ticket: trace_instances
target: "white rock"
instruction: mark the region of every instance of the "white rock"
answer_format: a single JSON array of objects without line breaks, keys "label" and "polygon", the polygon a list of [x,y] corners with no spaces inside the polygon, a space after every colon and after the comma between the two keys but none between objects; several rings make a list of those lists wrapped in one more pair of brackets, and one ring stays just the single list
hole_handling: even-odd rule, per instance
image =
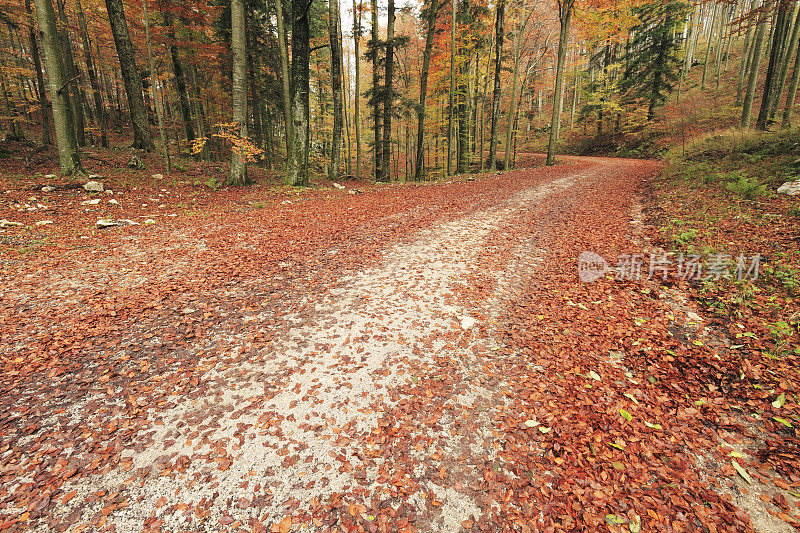
[{"label": "white rock", "polygon": [[165,177],[161,174],[153,174],[152,177],[152,179],[157,180],[163,180],[164,178]]},{"label": "white rock", "polygon": [[43,220],[36,222],[35,226],[41,226],[50,225],[54,223],[53,221],[49,220]]},{"label": "white rock", "polygon": [[144,222],[144,224],[149,225],[156,224],[156,221],[153,219],[146,219]]},{"label": "white rock", "polygon": [[1,220],[0,221],[0,228],[6,228],[16,226],[23,226],[23,224],[19,222],[10,221],[5,219]]},{"label": "white rock", "polygon": [[463,316],[460,321],[462,329],[466,330],[470,329],[476,325],[476,320],[473,318],[469,316]]},{"label": "white rock", "polygon": [[280,204],[285,205],[292,204],[293,202],[289,200],[285,200]]},{"label": "white rock", "polygon": [[119,203],[116,199],[112,199],[108,201],[108,204],[113,205],[118,205]]},{"label": "white rock", "polygon": [[114,191],[109,189],[110,190],[106,190],[105,193],[107,195],[113,195],[114,193]]},{"label": "white rock", "polygon": [[116,226],[138,225],[140,224],[132,220],[126,219],[99,219],[96,223],[97,226],[101,228]]},{"label": "white rock", "polygon": [[342,190],[346,189],[346,187],[338,183],[334,182],[331,184],[336,188]]},{"label": "white rock", "polygon": [[362,194],[362,191],[358,189],[351,189],[347,192],[352,195]]},{"label": "white rock", "polygon": [[57,175],[53,174],[49,174],[44,176],[44,178],[47,180],[53,180],[57,179]]},{"label": "white rock", "polygon": [[793,196],[800,195],[800,180],[789,182],[784,183],[777,189],[777,193],[789,195]]},{"label": "white rock", "polygon": [[81,205],[97,205],[102,201],[98,198],[96,199],[88,200],[81,202]]},{"label": "white rock", "polygon": [[56,190],[56,188],[52,186],[43,186],[41,190],[42,192],[47,193],[52,192]]},{"label": "white rock", "polygon": [[104,188],[103,184],[99,182],[95,181],[90,181],[83,185],[84,190],[88,192],[103,192]]}]

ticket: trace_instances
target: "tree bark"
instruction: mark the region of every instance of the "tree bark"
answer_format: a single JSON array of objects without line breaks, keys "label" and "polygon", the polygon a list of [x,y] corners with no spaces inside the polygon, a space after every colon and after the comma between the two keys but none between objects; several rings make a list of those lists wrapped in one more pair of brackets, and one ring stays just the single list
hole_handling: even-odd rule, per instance
[{"label": "tree bark", "polygon": [[456,61],[455,46],[455,38],[457,21],[456,20],[456,0],[451,0],[451,28],[450,51],[450,65],[448,123],[447,130],[447,155],[446,176],[452,175],[453,141],[453,129],[455,109],[455,86],[456,82],[455,75],[455,65]]},{"label": "tree bark", "polygon": [[[506,170],[510,169],[512,151],[511,146],[512,138],[516,119],[517,103],[517,94],[520,74],[519,67],[521,59],[521,51],[524,34],[526,30],[530,15],[526,15],[524,7],[522,17],[515,36],[513,59],[513,69],[511,95],[507,127],[505,139],[504,166]],[[563,97],[556,95],[559,101],[559,111],[563,105]],[[560,124],[560,110],[559,112],[559,126]]]},{"label": "tree bark", "polygon": [[292,140],[292,115],[291,108],[292,104],[291,89],[291,81],[289,69],[289,63],[287,43],[287,38],[285,29],[283,7],[283,0],[275,0],[277,20],[278,43],[279,49],[281,71],[282,105],[285,129],[285,133],[287,160],[287,166]]},{"label": "tree bark", "polygon": [[497,128],[499,120],[499,110],[501,91],[500,79],[501,75],[502,52],[504,33],[504,22],[505,0],[498,0],[495,25],[495,65],[491,124],[490,135],[489,156],[488,165],[490,170],[494,170],[496,166],[497,148]]},{"label": "tree bark", "polygon": [[374,151],[374,177],[379,180],[382,175],[383,156],[381,128],[382,127],[381,110],[381,95],[379,61],[379,52],[380,45],[378,27],[378,13],[377,0],[372,0],[371,8],[372,14],[372,21],[370,47],[370,53],[372,65],[372,93],[373,115]]},{"label": "tree bark", "polygon": [[134,136],[133,148],[149,151],[154,150],[154,145],[142,94],[142,80],[136,65],[135,52],[133,45],[130,39],[122,0],[106,0],[106,4],[112,31],[125,85]]},{"label": "tree bark", "polygon": [[[231,39],[232,61],[232,89],[234,133],[237,137],[237,141],[246,143],[248,136],[247,124],[248,120],[247,99],[248,95],[247,82],[246,24],[245,7],[245,0],[231,0]],[[232,149],[230,174],[226,184],[236,186],[243,185],[248,182],[247,169],[247,154],[245,145],[234,142]]]},{"label": "tree bark", "polygon": [[782,36],[786,23],[788,7],[780,1],[778,5],[778,10],[770,54],[770,58],[767,70],[761,104],[756,124],[756,129],[766,131],[768,127],[769,118],[771,109],[776,99],[775,95],[778,83],[777,77],[780,69],[780,59],[784,42]]},{"label": "tree bark", "polygon": [[292,7],[292,29],[291,118],[292,141],[289,153],[288,167],[285,180],[287,184],[297,186],[307,186],[309,182],[309,170],[308,166],[309,148],[309,70],[310,48],[309,13],[311,6],[311,1],[303,0],[293,0]]},{"label": "tree bark", "polygon": [[362,2],[356,4],[356,0],[353,0],[353,29],[354,51],[355,73],[354,104],[354,119],[356,143],[356,162],[355,175],[356,179],[360,179],[362,167],[362,141],[361,136],[360,75],[360,51],[361,29],[361,18]]},{"label": "tree bark", "polygon": [[559,10],[560,30],[555,82],[553,112],[551,120],[550,136],[546,163],[549,167],[555,163],[555,147],[558,136],[558,129],[560,125],[560,119],[561,113],[564,70],[569,33],[569,26],[573,8],[574,0],[559,0]]},{"label": "tree bark", "polygon": [[91,43],[82,7],[80,0],[76,0],[75,4],[76,8],[79,26],[83,42],[85,61],[94,101],[96,115],[101,131],[101,145],[108,148],[108,115],[102,103],[101,91],[100,86],[94,65],[91,49]]},{"label": "tree bark", "polygon": [[60,35],[65,72],[68,82],[68,96],[70,103],[73,120],[76,131],[76,139],[79,146],[86,146],[85,133],[85,126],[83,112],[83,108],[79,83],[79,73],[74,61],[71,39],[69,35],[68,22],[65,9],[64,0],[57,0],[58,15],[61,22]]},{"label": "tree bark", "polygon": [[426,41],[423,56],[423,63],[422,70],[420,74],[420,95],[417,113],[418,117],[417,132],[417,139],[414,180],[419,182],[423,179],[425,172],[424,158],[425,124],[427,94],[428,74],[433,47],[438,7],[438,0],[431,0],[428,8]]},{"label": "tree bark", "polygon": [[389,182],[391,179],[391,133],[392,125],[394,92],[393,88],[394,66],[394,39],[395,7],[394,0],[388,0],[387,38],[386,45],[386,55],[384,65],[385,69],[383,93],[383,116],[382,171],[379,175],[379,180],[383,182]]},{"label": "tree bark", "polygon": [[[47,146],[51,144],[50,133],[50,114],[47,99],[46,92],[39,51],[39,45],[35,28],[35,21],[32,21],[29,31],[29,38],[34,67],[36,71],[37,89],[38,96],[41,113],[42,131],[42,142],[43,146]],[[25,0],[26,13],[33,18],[33,11],[31,5],[31,0]]]},{"label": "tree bark", "polygon": [[747,89],[743,105],[741,126],[746,129],[750,127],[752,109],[759,73],[759,67],[763,48],[766,29],[766,23],[764,15],[759,15],[760,19],[757,27],[752,59],[749,76]]},{"label": "tree bark", "polygon": [[333,128],[331,146],[331,154],[329,172],[329,180],[338,179],[340,175],[343,124],[344,120],[343,111],[341,36],[339,26],[339,5],[338,0],[329,0],[329,34],[331,57],[331,74],[333,109]]},{"label": "tree bark", "polygon": [[173,19],[165,15],[165,23],[167,27],[168,44],[169,52],[175,78],[175,88],[178,96],[182,119],[184,124],[184,129],[186,141],[190,143],[195,140],[195,133],[192,120],[191,109],[188,93],[185,74],[178,49],[175,43],[175,27]]},{"label": "tree bark", "polygon": [[171,174],[171,163],[169,151],[169,145],[165,134],[162,104],[159,94],[159,88],[160,80],[155,68],[155,64],[153,60],[151,38],[150,40],[149,22],[147,6],[147,0],[142,0],[143,15],[145,27],[146,43],[147,54],[150,71],[150,84],[151,98],[155,104],[158,126],[162,148],[164,151],[166,172]]},{"label": "tree bark", "polygon": [[[737,107],[742,105],[742,100],[744,84],[745,79],[748,72],[751,61],[753,44],[753,26],[749,24],[745,36],[740,66],[739,76],[737,86],[737,95],[735,105]],[[751,11],[754,10],[757,4],[757,0],[753,0],[751,3]]]},{"label": "tree bark", "polygon": [[67,95],[62,89],[67,81],[61,53],[61,45],[59,39],[55,16],[51,0],[35,0],[36,13],[44,55],[48,84],[51,97],[54,121],[54,127],[61,171],[65,175],[85,175],[80,162],[79,153]]}]

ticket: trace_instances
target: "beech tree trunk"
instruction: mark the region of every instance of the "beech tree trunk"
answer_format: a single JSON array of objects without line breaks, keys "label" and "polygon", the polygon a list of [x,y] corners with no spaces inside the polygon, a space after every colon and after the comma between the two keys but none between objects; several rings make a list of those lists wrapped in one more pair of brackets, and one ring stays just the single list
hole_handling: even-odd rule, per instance
[{"label": "beech tree trunk", "polygon": [[[232,60],[232,90],[234,134],[242,141],[247,141],[248,135],[247,124],[248,120],[247,99],[248,95],[247,82],[246,24],[244,0],[231,0],[231,38]],[[242,144],[234,143],[232,147],[231,162],[231,169],[227,184],[237,186],[248,183],[247,168],[247,158],[246,147]]]},{"label": "beech tree trunk", "polygon": [[418,118],[417,131],[417,140],[415,164],[414,181],[421,181],[425,175],[424,154],[426,105],[427,97],[428,73],[433,46],[438,8],[438,0],[431,0],[430,5],[428,7],[426,43],[423,55],[423,63],[422,70],[420,74],[420,96],[417,111]]},{"label": "beech tree trunk", "polygon": [[394,37],[395,7],[394,0],[388,0],[387,40],[386,45],[385,70],[383,93],[383,116],[382,171],[379,175],[379,181],[388,182],[391,180],[391,134],[393,111],[394,92],[393,88],[394,66]]},{"label": "beech tree trunk", "polygon": [[82,6],[80,0],[76,0],[75,4],[76,8],[79,26],[83,42],[85,61],[93,97],[95,109],[101,132],[101,145],[108,148],[108,116],[105,108],[102,103],[101,91],[100,86],[94,65],[91,49],[92,49]]},{"label": "beech tree trunk", "polygon": [[[51,143],[50,134],[50,114],[47,99],[46,92],[39,51],[39,45],[35,28],[35,21],[32,21],[29,31],[29,38],[34,67],[36,71],[37,89],[42,127],[42,142],[43,146],[47,146]],[[25,0],[25,5],[27,14],[33,17],[33,11],[31,5],[31,0]]]},{"label": "beech tree trunk", "polygon": [[447,156],[446,175],[450,176],[452,172],[453,144],[453,137],[455,106],[455,86],[456,82],[455,75],[455,65],[456,61],[455,44],[456,24],[457,26],[456,13],[456,0],[451,0],[451,28],[450,51],[450,68],[449,91],[449,108],[447,132]]},{"label": "beech tree trunk", "polygon": [[353,26],[354,54],[355,70],[354,119],[356,143],[356,162],[355,177],[360,180],[362,167],[362,143],[361,134],[360,77],[360,51],[361,29],[361,18],[362,4],[360,1],[357,5],[355,0],[353,0],[353,9],[354,13]]},{"label": "beech tree trunk", "polygon": [[62,54],[68,86],[68,97],[70,102],[76,134],[76,139],[79,146],[86,146],[85,133],[85,127],[81,94],[79,82],[79,73],[75,64],[71,40],[69,33],[65,9],[64,0],[57,0],[58,13],[61,24],[60,35],[62,50]]},{"label": "beech tree trunk", "polygon": [[52,104],[55,133],[61,172],[65,175],[85,174],[81,166],[69,101],[66,93],[62,90],[67,81],[62,56],[55,16],[51,0],[35,0],[36,13],[44,55],[48,83]]},{"label": "beech tree trunk", "polygon": [[341,154],[342,146],[343,114],[342,67],[341,37],[339,25],[339,5],[338,0],[329,0],[329,33],[331,56],[331,74],[334,122],[333,126],[329,175],[329,180],[338,179],[340,175]]},{"label": "beech tree trunk", "polygon": [[289,69],[289,63],[287,43],[287,38],[285,29],[283,7],[283,0],[275,0],[277,19],[278,42],[281,68],[282,105],[285,129],[285,135],[287,159],[287,166],[292,142],[292,118],[291,107],[292,103],[291,90],[291,81]]},{"label": "beech tree trunk", "polygon": [[164,151],[166,172],[171,174],[171,163],[169,151],[169,145],[165,134],[162,104],[159,94],[160,90],[159,88],[160,80],[156,70],[152,54],[152,48],[150,36],[147,6],[147,0],[142,0],[142,4],[146,38],[146,45],[149,68],[150,68],[150,83],[151,99],[154,101],[161,144]]},{"label": "beech tree trunk", "polygon": [[555,145],[559,134],[560,120],[562,109],[562,101],[564,69],[569,33],[569,26],[571,18],[573,6],[575,0],[559,0],[559,7],[560,30],[555,82],[553,111],[551,122],[550,136],[546,163],[549,167],[555,163]]},{"label": "beech tree trunk", "polygon": [[755,95],[759,72],[759,67],[763,48],[766,29],[766,20],[762,13],[757,27],[753,52],[753,58],[751,62],[750,70],[746,94],[743,104],[742,119],[741,124],[742,128],[749,128],[752,114],[752,107]]},{"label": "beech tree trunk", "polygon": [[309,139],[309,70],[310,48],[309,13],[311,6],[311,1],[303,0],[293,0],[292,9],[292,29],[291,118],[292,141],[290,146],[288,166],[285,180],[287,184],[297,186],[307,186],[309,182],[309,174],[308,161],[310,144]]},{"label": "beech tree trunk", "polygon": [[381,115],[381,95],[379,61],[379,49],[380,45],[378,29],[378,13],[377,0],[372,0],[371,9],[372,13],[371,38],[369,46],[372,65],[372,93],[373,115],[374,151],[374,173],[375,179],[379,179],[382,175],[382,153],[383,155],[381,128],[382,124]]},{"label": "beech tree trunk", "polygon": [[125,86],[134,137],[133,148],[152,152],[154,146],[142,93],[142,80],[136,64],[135,53],[129,34],[122,0],[106,0],[106,4],[110,23]]},{"label": "beech tree trunk", "polygon": [[490,170],[494,170],[496,166],[497,150],[497,128],[499,120],[499,110],[501,91],[500,79],[501,75],[502,52],[504,33],[504,22],[505,0],[498,0],[495,25],[495,65],[491,123],[488,166]]},{"label": "beech tree trunk", "polygon": [[191,143],[195,138],[195,133],[193,125],[191,110],[191,105],[189,99],[185,74],[178,50],[174,43],[176,37],[174,22],[171,18],[165,15],[165,23],[167,26],[167,34],[169,39],[168,46],[171,61],[175,78],[175,88],[178,96],[182,119],[184,124],[184,129],[186,141]]},{"label": "beech tree trunk", "polygon": [[787,17],[788,7],[783,2],[779,2],[771,49],[770,50],[770,58],[765,79],[762,99],[756,124],[756,129],[764,131],[768,129],[769,118],[771,109],[777,99],[775,94],[777,91],[778,82],[777,77],[779,72],[783,41],[782,35],[787,23]]}]

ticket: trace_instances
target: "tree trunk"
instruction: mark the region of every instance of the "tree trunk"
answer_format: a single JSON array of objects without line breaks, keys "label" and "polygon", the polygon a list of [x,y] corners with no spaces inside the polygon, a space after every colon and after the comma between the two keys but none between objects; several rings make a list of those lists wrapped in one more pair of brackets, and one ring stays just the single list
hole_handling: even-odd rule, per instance
[{"label": "tree trunk", "polygon": [[85,133],[85,128],[80,88],[78,80],[79,74],[76,66],[74,60],[68,22],[65,10],[64,0],[56,0],[59,18],[61,23],[60,32],[60,37],[62,49],[62,54],[68,86],[68,96],[70,103],[74,126],[76,130],[76,140],[79,146],[86,146]]},{"label": "tree trunk", "polygon": [[787,128],[791,127],[791,118],[798,88],[798,84],[800,83],[800,41],[796,43],[797,52],[795,56],[794,68],[786,103],[783,114],[782,121],[782,127]]},{"label": "tree trunk", "polygon": [[778,82],[777,78],[780,67],[780,59],[782,51],[783,41],[782,36],[787,17],[788,6],[780,2],[778,6],[778,10],[770,54],[770,58],[767,70],[761,104],[756,124],[758,130],[766,131],[768,126],[770,111],[776,100],[776,95]]},{"label": "tree trunk", "polygon": [[309,24],[309,13],[311,6],[311,1],[303,0],[293,0],[292,19],[291,125],[292,137],[286,179],[287,184],[297,186],[307,186],[309,182],[309,170],[308,166],[309,148],[309,95],[310,91],[309,82],[310,37]]},{"label": "tree trunk", "polygon": [[425,170],[424,159],[425,125],[428,73],[433,46],[438,8],[438,0],[431,0],[428,8],[426,41],[423,57],[423,64],[420,76],[420,95],[418,109],[417,141],[415,167],[414,180],[419,181],[423,180]]},{"label": "tree trunk", "polygon": [[155,104],[159,132],[161,144],[164,151],[166,172],[171,174],[171,163],[169,151],[169,145],[165,134],[162,105],[159,93],[159,89],[160,79],[156,70],[152,54],[152,46],[150,37],[148,11],[147,10],[147,0],[142,0],[143,15],[145,27],[146,45],[149,68],[150,68],[150,84],[151,98]]},{"label": "tree trunk", "polygon": [[498,0],[495,25],[495,65],[493,95],[492,110],[492,117],[490,133],[490,141],[488,165],[490,170],[494,170],[496,166],[497,148],[497,127],[499,120],[499,111],[501,91],[500,79],[501,75],[502,52],[504,33],[504,22],[505,0]]},{"label": "tree trunk", "polygon": [[142,80],[136,65],[135,51],[130,39],[122,0],[106,0],[108,14],[125,85],[134,136],[133,148],[149,151],[154,150],[154,145],[142,94]]},{"label": "tree trunk", "polygon": [[86,66],[93,95],[95,110],[101,131],[101,145],[108,148],[108,115],[102,103],[101,91],[95,68],[91,50],[91,42],[89,36],[82,6],[80,0],[75,3],[80,31],[82,36]]},{"label": "tree trunk", "polygon": [[705,90],[707,77],[708,65],[710,58],[710,52],[712,48],[712,43],[717,23],[719,11],[719,6],[715,5],[713,8],[712,21],[709,27],[709,34],[706,47],[701,82],[701,90]]},{"label": "tree trunk", "polygon": [[394,0],[388,0],[387,39],[386,44],[385,71],[383,93],[383,136],[382,171],[379,177],[379,181],[388,182],[391,180],[391,134],[393,111],[393,102],[395,94],[393,88],[394,66],[394,39],[395,7]]},{"label": "tree trunk", "polygon": [[361,15],[362,5],[360,1],[357,5],[355,0],[353,0],[354,17],[353,22],[354,55],[355,69],[354,108],[354,119],[356,143],[356,162],[355,175],[356,179],[360,179],[362,167],[362,144],[361,133],[360,78],[360,51],[361,27]]},{"label": "tree trunk", "polygon": [[383,155],[381,129],[382,124],[381,115],[381,95],[379,61],[379,52],[380,45],[378,27],[378,11],[377,0],[372,0],[371,8],[372,16],[371,38],[369,46],[372,65],[372,93],[373,115],[374,151],[374,173],[375,179],[379,179],[382,175]]},{"label": "tree trunk", "polygon": [[[468,54],[460,64],[456,96],[457,100],[456,107],[458,119],[458,135],[456,155],[456,169],[457,173],[462,174],[468,172],[469,167],[469,90],[468,86],[469,74],[471,67],[471,62]],[[469,5],[468,0],[461,0],[461,17],[465,27],[469,28]]]},{"label": "tree trunk", "polygon": [[781,61],[781,69],[778,81],[778,86],[775,93],[776,97],[770,111],[770,120],[774,119],[781,101],[782,96],[788,74],[789,65],[795,53],[797,43],[800,36],[800,7],[800,2],[795,7],[791,18],[792,22],[791,27],[791,35],[789,36],[787,27],[787,35],[788,41],[785,45]]},{"label": "tree trunk", "polygon": [[764,15],[759,15],[760,19],[756,30],[756,34],[752,60],[750,70],[748,84],[743,105],[742,118],[741,126],[746,129],[750,127],[752,111],[752,107],[755,95],[759,73],[759,66],[763,49],[766,27],[766,21]]},{"label": "tree trunk", "polygon": [[279,53],[280,55],[283,113],[285,129],[287,161],[287,166],[292,143],[292,114],[291,79],[289,71],[289,64],[287,42],[287,38],[285,29],[283,7],[283,0],[275,0],[276,7],[278,39]]},{"label": "tree trunk", "polygon": [[329,0],[329,33],[331,57],[331,73],[333,108],[333,126],[329,175],[329,180],[338,179],[340,175],[343,124],[344,120],[343,113],[342,69],[341,40],[339,25],[339,5],[338,0]]},{"label": "tree trunk", "polygon": [[[516,116],[517,104],[517,95],[520,71],[519,67],[521,59],[521,48],[529,17],[523,7],[521,22],[517,30],[515,37],[513,57],[513,69],[511,93],[511,98],[509,104],[509,112],[505,140],[504,167],[506,170],[510,169],[512,151],[511,146]],[[555,95],[558,99],[559,111],[563,103],[563,98],[559,94]],[[560,123],[560,110],[559,112],[559,125]]]},{"label": "tree trunk", "polygon": [[[29,30],[29,38],[32,56],[36,72],[37,86],[37,90],[40,108],[42,127],[42,142],[43,146],[47,146],[51,143],[50,134],[50,116],[45,87],[44,78],[42,71],[42,66],[39,53],[39,46],[35,28],[35,23],[33,20]],[[26,11],[28,15],[33,16],[33,11],[31,5],[31,0],[25,0]]]},{"label": "tree trunk", "polygon": [[[749,24],[745,36],[740,66],[737,88],[737,95],[735,105],[737,107],[742,105],[742,101],[744,82],[750,66],[752,54],[753,42],[753,26]],[[751,4],[751,11],[754,10],[757,4],[757,0],[753,0]]]},{"label": "tree trunk", "polygon": [[178,49],[175,45],[175,33],[174,20],[165,16],[165,22],[167,29],[169,41],[168,46],[175,79],[175,88],[178,96],[182,119],[184,124],[184,129],[186,141],[190,143],[195,140],[195,134],[191,112],[191,107],[188,95],[185,73],[180,58]]},{"label": "tree trunk", "polygon": [[[232,89],[234,133],[239,141],[247,141],[248,135],[247,124],[248,120],[247,99],[248,95],[247,82],[246,24],[245,7],[245,0],[231,0],[231,38],[232,60]],[[245,144],[234,142],[232,147],[230,176],[225,184],[236,186],[243,185],[248,182],[247,169],[247,148]]]},{"label": "tree trunk", "polygon": [[452,175],[453,141],[453,129],[455,109],[455,86],[456,82],[455,75],[455,65],[456,61],[455,46],[455,38],[457,21],[456,20],[456,0],[451,0],[451,28],[450,51],[450,66],[448,124],[447,129],[447,155],[446,176]]},{"label": "tree trunk", "polygon": [[560,33],[557,60],[553,110],[551,121],[551,127],[546,164],[551,167],[555,162],[555,147],[558,136],[558,130],[560,123],[564,70],[569,33],[569,26],[573,8],[574,0],[560,0],[559,5]]},{"label": "tree trunk", "polygon": [[54,121],[54,127],[61,171],[65,175],[84,174],[80,161],[78,148],[67,96],[62,89],[66,85],[67,79],[61,55],[61,44],[59,40],[55,16],[51,0],[35,0],[36,13],[44,55],[48,84],[51,97]]}]

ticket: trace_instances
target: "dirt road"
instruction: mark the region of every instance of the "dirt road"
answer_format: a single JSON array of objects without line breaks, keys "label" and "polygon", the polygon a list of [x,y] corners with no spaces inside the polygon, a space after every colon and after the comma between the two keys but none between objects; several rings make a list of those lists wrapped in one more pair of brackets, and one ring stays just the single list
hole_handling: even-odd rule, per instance
[{"label": "dirt road", "polygon": [[[423,186],[372,188],[359,195],[333,190],[287,201],[269,197],[263,207],[236,190],[222,200],[166,220],[146,235],[140,226],[94,236],[93,249],[14,263],[3,272],[1,351],[5,369],[0,422],[0,525],[13,530],[67,531],[236,531],[293,530],[440,531],[554,528],[578,524],[523,493],[502,484],[520,473],[509,460],[509,413],[517,413],[514,364],[540,374],[548,367],[541,359],[566,357],[557,337],[530,358],[514,341],[556,330],[566,338],[581,337],[581,322],[520,321],[531,299],[565,307],[564,296],[537,289],[555,282],[580,293],[575,260],[583,248],[609,255],[642,246],[641,228],[635,224],[638,184],[657,167],[647,162],[574,158],[566,166],[508,172],[469,182],[459,181]],[[542,418],[512,429],[545,435],[552,422]],[[603,333],[609,346],[615,343],[613,330]],[[559,401],[556,384],[547,394]],[[587,347],[587,358],[603,349]]]}]

